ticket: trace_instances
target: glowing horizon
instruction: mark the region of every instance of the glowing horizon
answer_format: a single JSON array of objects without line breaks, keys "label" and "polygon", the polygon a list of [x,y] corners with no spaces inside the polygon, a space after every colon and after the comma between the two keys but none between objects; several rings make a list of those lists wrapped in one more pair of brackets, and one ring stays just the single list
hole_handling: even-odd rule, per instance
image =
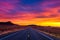
[{"label": "glowing horizon", "polygon": [[23,25],[27,25],[32,24],[46,26],[60,26],[60,0],[0,0],[0,22],[11,21],[16,24]]}]

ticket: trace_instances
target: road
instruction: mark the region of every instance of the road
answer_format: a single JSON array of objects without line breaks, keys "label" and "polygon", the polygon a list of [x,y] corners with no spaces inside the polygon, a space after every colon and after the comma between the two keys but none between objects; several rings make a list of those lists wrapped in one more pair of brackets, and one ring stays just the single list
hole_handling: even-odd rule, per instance
[{"label": "road", "polygon": [[5,35],[5,36],[0,38],[0,40],[60,40],[60,39],[55,38],[45,34],[41,32],[39,32],[31,28],[27,28],[29,29],[22,30],[14,33],[8,34],[10,35]]}]

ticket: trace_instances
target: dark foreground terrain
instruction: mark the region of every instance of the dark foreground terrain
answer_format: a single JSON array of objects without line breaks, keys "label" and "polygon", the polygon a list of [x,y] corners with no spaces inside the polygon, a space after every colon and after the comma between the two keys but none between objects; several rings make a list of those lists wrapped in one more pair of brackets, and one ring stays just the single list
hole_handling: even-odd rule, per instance
[{"label": "dark foreground terrain", "polygon": [[31,28],[27,28],[29,29],[22,30],[14,33],[12,33],[8,35],[2,36],[0,39],[1,40],[60,40],[60,39],[58,39],[54,37],[47,35],[41,32],[39,32]]},{"label": "dark foreground terrain", "polygon": [[[10,22],[0,22],[0,40],[60,40],[60,27],[55,27],[47,26],[43,26],[31,25],[24,26],[20,25],[13,24],[13,23],[9,21]],[[47,35],[47,33],[48,33],[48,34]]]}]

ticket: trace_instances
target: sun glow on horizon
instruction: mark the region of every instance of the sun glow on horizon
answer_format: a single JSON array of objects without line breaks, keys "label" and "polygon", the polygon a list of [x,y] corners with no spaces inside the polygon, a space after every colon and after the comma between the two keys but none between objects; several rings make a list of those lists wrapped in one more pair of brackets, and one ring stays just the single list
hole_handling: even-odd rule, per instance
[{"label": "sun glow on horizon", "polygon": [[33,21],[19,21],[21,22],[17,21],[19,22],[15,21],[17,22],[12,22],[19,25],[33,25],[31,24],[41,26],[47,26],[56,27],[60,27],[60,22],[52,22],[48,21],[50,22],[45,22]]}]

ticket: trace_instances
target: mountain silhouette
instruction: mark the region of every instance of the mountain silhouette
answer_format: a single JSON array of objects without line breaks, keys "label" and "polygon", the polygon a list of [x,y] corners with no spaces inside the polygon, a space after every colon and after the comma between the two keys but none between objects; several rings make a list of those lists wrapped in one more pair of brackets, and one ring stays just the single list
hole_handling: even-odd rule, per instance
[{"label": "mountain silhouette", "polygon": [[0,22],[0,25],[15,25],[10,21],[6,22]]}]

